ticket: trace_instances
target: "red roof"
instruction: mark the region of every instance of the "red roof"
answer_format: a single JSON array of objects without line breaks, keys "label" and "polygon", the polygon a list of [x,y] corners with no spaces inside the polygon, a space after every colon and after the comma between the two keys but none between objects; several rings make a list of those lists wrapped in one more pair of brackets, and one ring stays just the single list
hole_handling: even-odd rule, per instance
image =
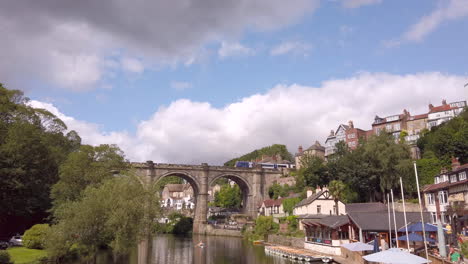
[{"label": "red roof", "polygon": [[426,118],[428,117],[428,114],[419,114],[421,115],[416,115],[411,117],[412,120],[414,120]]},{"label": "red roof", "polygon": [[450,104],[445,104],[443,105],[434,107],[431,109],[430,109],[429,113],[433,113],[438,112],[447,111],[452,109],[456,109],[458,107],[451,107]]},{"label": "red roof", "polygon": [[282,203],[283,198],[279,199],[276,200],[272,199],[264,200],[263,203],[265,206],[265,207],[280,206]]}]

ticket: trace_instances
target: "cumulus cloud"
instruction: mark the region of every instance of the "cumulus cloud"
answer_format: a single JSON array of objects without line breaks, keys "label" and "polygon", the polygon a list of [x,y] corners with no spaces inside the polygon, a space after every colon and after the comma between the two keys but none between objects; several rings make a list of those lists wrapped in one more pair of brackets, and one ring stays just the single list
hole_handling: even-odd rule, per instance
[{"label": "cumulus cloud", "polygon": [[[196,52],[206,43],[223,40],[228,36],[239,36],[245,29],[264,30],[273,30],[296,22],[305,14],[314,10],[318,5],[318,0],[295,0],[286,2],[281,0],[234,0],[223,1],[211,0],[203,1],[187,0],[179,1],[147,0],[125,1],[116,0],[100,1],[50,0],[42,1],[0,1],[0,33],[3,37],[0,49],[0,74],[8,85],[25,80],[24,75],[31,80],[40,80],[76,90],[88,89],[102,80],[108,70],[104,62],[106,58],[115,56],[115,52],[123,51],[131,57],[149,57],[154,64],[163,64],[186,63],[196,56]],[[134,64],[129,69],[138,70],[142,69]]]},{"label": "cumulus cloud", "polygon": [[381,3],[383,1],[381,0],[343,0],[342,5],[346,8],[358,8],[362,6],[377,4]]},{"label": "cumulus cloud", "polygon": [[286,144],[293,153],[298,145],[308,146],[317,140],[323,142],[330,129],[336,129],[339,124],[352,120],[357,128],[370,129],[375,115],[384,116],[402,113],[403,109],[407,109],[413,114],[427,113],[429,102],[438,106],[443,98],[450,102],[458,100],[466,100],[467,92],[464,86],[468,76],[458,76],[439,73],[426,73],[402,75],[395,75],[383,73],[361,73],[349,78],[324,81],[319,87],[304,86],[297,84],[275,86],[266,93],[249,96],[220,108],[216,108],[206,102],[196,102],[185,99],[175,101],[165,107],[161,107],[148,119],[140,122],[133,136],[125,132],[115,132],[103,133],[98,125],[76,120],[61,113],[50,104],[33,101],[33,106],[41,106],[60,116],[70,128],[78,131],[85,143],[93,144],[106,143],[116,143],[122,148],[130,159],[134,161],[152,160],[159,162],[198,164],[202,162],[213,164],[221,164],[227,160],[258,148],[275,143]]},{"label": "cumulus cloud", "polygon": [[435,30],[443,23],[447,21],[459,19],[468,16],[468,0],[449,0],[441,2],[439,6],[429,14],[422,17],[418,22],[414,24],[403,34],[401,38],[395,40],[385,41],[384,45],[388,47],[398,46],[404,42],[418,42],[423,40],[424,38]]},{"label": "cumulus cloud", "polygon": [[297,41],[288,41],[286,42],[280,43],[280,44],[274,47],[270,50],[270,55],[275,56],[288,54],[288,53],[296,55],[308,56],[311,49],[312,49],[312,45],[305,43],[304,43]]},{"label": "cumulus cloud", "polygon": [[223,41],[218,51],[218,54],[220,58],[232,57],[237,56],[246,56],[251,55],[255,52],[252,49],[245,46],[237,42],[233,43],[228,43]]},{"label": "cumulus cloud", "polygon": [[176,90],[180,91],[188,89],[192,87],[192,84],[188,82],[184,82],[175,81],[171,82],[171,87]]}]

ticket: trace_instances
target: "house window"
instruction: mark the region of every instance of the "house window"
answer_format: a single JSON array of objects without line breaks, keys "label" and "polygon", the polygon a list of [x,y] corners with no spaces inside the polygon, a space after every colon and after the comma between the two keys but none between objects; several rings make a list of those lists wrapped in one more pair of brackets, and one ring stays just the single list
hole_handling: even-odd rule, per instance
[{"label": "house window", "polygon": [[438,184],[440,181],[440,177],[435,177],[435,184]]},{"label": "house window", "polygon": [[448,175],[443,175],[443,182],[445,182],[449,181],[449,179]]},{"label": "house window", "polygon": [[388,132],[392,131],[392,125],[391,124],[387,124],[385,127],[386,131]]},{"label": "house window", "polygon": [[401,126],[400,128],[400,123],[394,125],[394,130],[396,131],[400,130]]},{"label": "house window", "polygon": [[436,212],[431,212],[430,215],[431,215],[431,219],[432,223],[436,223],[437,221],[437,219]]},{"label": "house window", "polygon": [[317,205],[317,214],[321,214],[321,205]]},{"label": "house window", "polygon": [[459,179],[460,181],[465,180],[466,180],[466,171],[459,173]]},{"label": "house window", "polygon": [[442,204],[448,204],[448,192],[446,191],[439,191],[439,203]]},{"label": "house window", "polygon": [[277,214],[279,213],[279,206],[275,206],[274,209],[274,213]]},{"label": "house window", "polygon": [[434,195],[433,193],[429,193],[425,195],[427,196],[427,202],[429,205],[433,205],[434,203]]},{"label": "house window", "polygon": [[457,176],[458,175],[454,174],[450,176],[450,182],[452,183],[457,181]]},{"label": "house window", "polygon": [[336,216],[337,210],[336,205],[333,205],[333,214],[335,214]]},{"label": "house window", "polygon": [[355,138],[355,134],[353,133],[351,134],[349,134],[348,137],[350,139]]}]

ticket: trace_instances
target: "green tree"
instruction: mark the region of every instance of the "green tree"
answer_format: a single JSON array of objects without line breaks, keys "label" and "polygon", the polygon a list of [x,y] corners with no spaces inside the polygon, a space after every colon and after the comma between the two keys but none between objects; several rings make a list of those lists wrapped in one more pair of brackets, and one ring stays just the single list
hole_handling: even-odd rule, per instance
[{"label": "green tree", "polygon": [[33,249],[43,249],[44,247],[45,241],[50,228],[48,224],[36,224],[29,229],[24,233],[23,240],[23,245],[28,248]]},{"label": "green tree", "polygon": [[81,255],[91,260],[95,258],[98,249],[103,246],[109,247],[116,255],[127,254],[140,240],[148,235],[149,229],[158,214],[159,207],[156,188],[152,188],[144,185],[142,180],[134,175],[106,179],[99,185],[91,185],[85,188],[80,199],[67,201],[54,211],[55,224],[51,226],[49,238],[46,242],[46,248],[50,257],[59,260],[74,249]]},{"label": "green tree", "polygon": [[299,185],[314,187],[318,186],[322,187],[329,182],[329,175],[326,164],[325,164],[324,160],[318,157],[314,156],[304,156],[301,161],[301,169],[297,173],[298,177],[296,179]]},{"label": "green tree", "polygon": [[242,200],[242,194],[240,189],[239,186],[235,185],[232,188],[229,183],[225,185],[221,186],[221,187],[220,191],[215,193],[214,201],[215,205],[216,206],[226,208],[240,208]]},{"label": "green tree", "polygon": [[432,151],[426,151],[423,155],[422,159],[418,160],[417,161],[418,176],[419,176],[421,186],[428,184],[434,184],[434,176],[439,174],[442,168],[450,166],[450,160],[442,160],[438,159]]},{"label": "green tree", "polygon": [[48,215],[47,211],[50,207],[51,201],[49,196],[51,185],[58,181],[58,168],[68,154],[76,149],[80,142],[79,137],[72,137],[77,132],[71,131],[65,134],[67,128],[61,120],[46,110],[33,108],[27,104],[28,98],[24,97],[22,92],[17,90],[9,90],[0,84],[0,211],[0,223],[3,227],[0,235],[9,235],[5,231],[10,230],[19,231],[28,227],[35,223],[43,221]]},{"label": "green tree", "polygon": [[346,186],[342,181],[336,180],[334,180],[329,183],[329,191],[334,200],[336,209],[336,214],[339,215],[339,207],[338,203],[341,199],[342,200],[346,190]]},{"label": "green tree", "polygon": [[257,159],[262,157],[262,155],[271,156],[279,154],[284,160],[292,161],[293,163],[294,159],[292,155],[287,149],[285,145],[278,144],[274,144],[274,145],[269,146],[256,150],[253,151],[240,157],[233,159],[224,163],[224,166],[230,166],[230,167],[234,166],[237,161],[249,161]]},{"label": "green tree", "polygon": [[431,131],[425,131],[418,141],[417,144],[423,154],[429,151],[433,152],[438,159],[443,161],[448,160],[452,157],[458,157],[461,163],[468,163],[468,152],[465,150],[468,149],[468,111],[465,109],[460,115],[445,123],[432,128]]},{"label": "green tree", "polygon": [[280,197],[282,197],[283,198],[288,196],[291,189],[288,184],[286,184],[282,186],[279,184],[275,182],[270,186],[268,190],[269,196],[272,199],[277,199]]},{"label": "green tree", "polygon": [[287,198],[282,200],[282,203],[284,212],[288,213],[288,215],[291,215],[293,212],[295,205],[301,201],[302,200],[298,197],[294,197],[292,198]]},{"label": "green tree", "polygon": [[81,197],[81,193],[90,185],[97,185],[106,179],[110,179],[118,171],[122,171],[128,168],[128,165],[125,161],[123,153],[116,145],[102,145],[95,147],[87,145],[82,145],[79,150],[70,154],[64,163],[60,166],[59,175],[59,180],[52,188],[51,196],[54,200],[54,208],[67,201],[76,201]]}]

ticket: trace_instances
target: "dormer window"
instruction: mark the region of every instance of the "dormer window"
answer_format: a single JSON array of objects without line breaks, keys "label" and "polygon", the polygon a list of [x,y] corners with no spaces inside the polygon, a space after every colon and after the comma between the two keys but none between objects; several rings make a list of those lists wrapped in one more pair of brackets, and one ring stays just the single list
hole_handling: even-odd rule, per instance
[{"label": "dormer window", "polygon": [[459,173],[459,179],[460,181],[465,180],[466,180],[467,176],[466,178],[466,171]]},{"label": "dormer window", "polygon": [[449,179],[448,175],[443,175],[443,182],[445,182],[449,181]]},{"label": "dormer window", "polygon": [[435,184],[438,184],[440,181],[440,177],[436,176],[438,177],[435,177]]},{"label": "dormer window", "polygon": [[457,176],[458,175],[454,174],[450,176],[450,182],[452,183],[457,181]]}]

